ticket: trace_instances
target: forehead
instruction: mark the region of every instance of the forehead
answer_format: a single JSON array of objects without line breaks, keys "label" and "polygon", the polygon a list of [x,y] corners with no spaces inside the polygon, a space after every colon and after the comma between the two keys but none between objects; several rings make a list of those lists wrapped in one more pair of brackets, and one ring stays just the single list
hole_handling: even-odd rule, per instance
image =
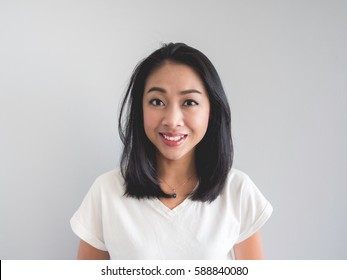
[{"label": "forehead", "polygon": [[178,86],[179,85],[189,87],[193,86],[195,87],[199,87],[200,89],[204,89],[203,83],[201,79],[194,69],[187,65],[170,61],[166,61],[161,65],[152,71],[146,80],[145,87],[156,85],[157,86],[174,85]]}]

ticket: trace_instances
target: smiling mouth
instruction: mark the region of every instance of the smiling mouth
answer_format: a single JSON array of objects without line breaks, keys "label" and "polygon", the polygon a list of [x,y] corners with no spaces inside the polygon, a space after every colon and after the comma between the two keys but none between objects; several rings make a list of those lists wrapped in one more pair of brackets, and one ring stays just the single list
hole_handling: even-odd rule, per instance
[{"label": "smiling mouth", "polygon": [[188,135],[186,134],[180,134],[172,135],[161,133],[160,134],[161,138],[162,138],[164,143],[170,146],[177,146],[184,142]]}]

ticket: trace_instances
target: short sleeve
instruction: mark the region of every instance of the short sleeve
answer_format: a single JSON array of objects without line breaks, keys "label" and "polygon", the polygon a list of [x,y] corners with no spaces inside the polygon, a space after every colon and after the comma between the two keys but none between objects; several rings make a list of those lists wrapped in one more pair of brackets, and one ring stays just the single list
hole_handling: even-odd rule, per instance
[{"label": "short sleeve", "polygon": [[107,251],[104,241],[103,234],[102,215],[102,211],[100,187],[100,183],[97,179],[94,183],[84,199],[81,205],[70,220],[70,224],[73,231],[79,238],[96,248],[100,250]]},{"label": "short sleeve", "polygon": [[241,218],[239,238],[236,243],[240,243],[248,238],[258,231],[266,222],[272,214],[273,209],[271,205],[259,190],[250,178],[246,175],[243,181],[240,196],[240,220]]}]

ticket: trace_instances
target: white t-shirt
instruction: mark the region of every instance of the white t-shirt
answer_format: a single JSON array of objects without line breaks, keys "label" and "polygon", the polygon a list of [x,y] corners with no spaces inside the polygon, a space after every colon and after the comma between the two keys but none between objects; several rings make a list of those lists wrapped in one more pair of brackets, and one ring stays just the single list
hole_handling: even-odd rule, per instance
[{"label": "white t-shirt", "polygon": [[247,175],[239,170],[231,169],[227,179],[226,185],[222,192],[212,203],[195,201],[188,198],[172,210],[168,208],[158,199],[139,199],[124,196],[125,189],[124,180],[119,170],[114,170],[100,176],[92,186],[78,210],[73,216],[70,221],[72,229],[78,237],[99,250],[109,251],[110,259],[233,259],[233,246],[249,237],[262,227],[272,213],[272,207]]}]

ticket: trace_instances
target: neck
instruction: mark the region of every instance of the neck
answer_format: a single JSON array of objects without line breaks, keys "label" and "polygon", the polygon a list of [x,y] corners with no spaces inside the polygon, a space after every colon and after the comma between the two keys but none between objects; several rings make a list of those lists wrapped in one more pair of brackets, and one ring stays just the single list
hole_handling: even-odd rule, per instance
[{"label": "neck", "polygon": [[161,159],[157,158],[157,168],[158,176],[163,179],[170,182],[182,182],[186,180],[188,178],[196,175],[196,171],[194,158],[188,159],[190,160],[185,159],[172,161],[173,160]]},{"label": "neck", "polygon": [[[159,180],[161,189],[167,194],[171,196],[168,200],[173,199],[178,203],[182,202],[193,190],[196,185],[197,180],[196,175],[195,169],[195,165],[184,166],[174,163],[176,164],[164,164],[160,165],[160,169],[158,173]],[[162,201],[166,201],[163,198]]]}]

